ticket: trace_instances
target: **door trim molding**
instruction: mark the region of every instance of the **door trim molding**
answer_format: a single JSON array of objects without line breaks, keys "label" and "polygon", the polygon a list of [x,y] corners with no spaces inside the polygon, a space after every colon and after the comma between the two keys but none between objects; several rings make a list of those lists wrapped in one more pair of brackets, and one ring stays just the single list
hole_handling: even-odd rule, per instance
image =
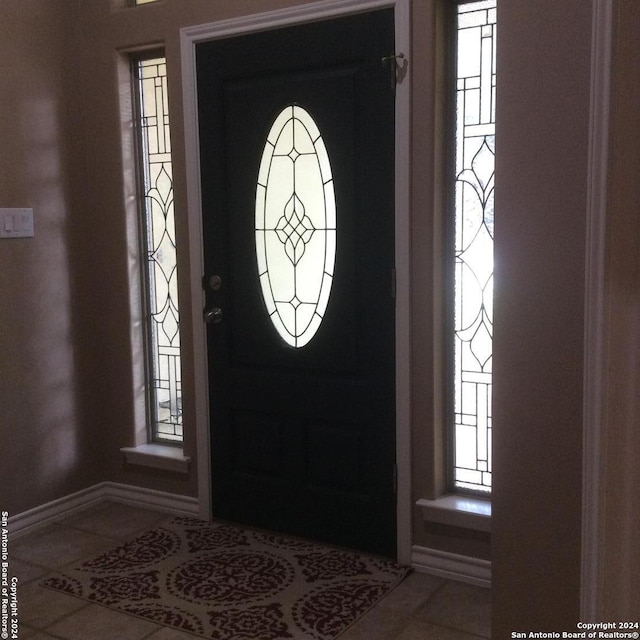
[{"label": "door trim molding", "polygon": [[[196,406],[196,434],[199,508],[201,517],[211,519],[211,482],[206,345],[206,333],[202,315],[204,303],[201,281],[203,270],[202,208],[201,204],[195,49],[200,42],[345,16],[383,8],[394,8],[396,53],[403,52],[407,60],[410,55],[410,0],[320,0],[303,5],[184,28],[180,30],[181,67],[182,74],[188,211],[191,311],[193,338],[193,353]],[[410,195],[409,191],[410,161],[410,77],[411,67],[410,63],[396,89],[395,166],[396,320],[396,460],[398,472],[397,499],[397,553],[400,562],[409,563],[411,559],[411,447],[410,394],[410,278]]]},{"label": "door trim molding", "polygon": [[604,489],[606,482],[606,463],[603,459],[603,434],[606,427],[604,411],[604,397],[606,389],[606,351],[607,314],[606,259],[607,225],[607,192],[611,87],[611,73],[614,21],[613,0],[594,0],[592,18],[591,96],[589,135],[587,226],[587,236],[585,252],[585,313],[583,395],[583,444],[581,586],[580,600],[581,620],[592,623],[601,619],[602,573],[601,546],[605,536],[604,507]]}]

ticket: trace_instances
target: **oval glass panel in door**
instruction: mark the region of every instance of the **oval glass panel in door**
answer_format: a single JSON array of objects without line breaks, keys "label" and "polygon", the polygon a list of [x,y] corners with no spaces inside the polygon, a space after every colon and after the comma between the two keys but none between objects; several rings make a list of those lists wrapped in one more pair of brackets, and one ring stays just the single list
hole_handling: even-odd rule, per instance
[{"label": "oval glass panel in door", "polygon": [[289,345],[298,348],[308,344],[318,330],[327,307],[333,278],[336,249],[336,208],[334,188],[329,158],[320,131],[310,114],[300,106],[288,105],[276,118],[268,134],[260,165],[256,194],[255,227],[257,261],[262,293],[268,314],[280,337]]}]

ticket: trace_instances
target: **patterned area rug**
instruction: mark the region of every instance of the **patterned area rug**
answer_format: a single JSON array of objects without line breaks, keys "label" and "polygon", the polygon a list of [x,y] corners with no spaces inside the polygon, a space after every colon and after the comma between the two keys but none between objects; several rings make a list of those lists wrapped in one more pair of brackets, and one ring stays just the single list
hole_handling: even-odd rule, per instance
[{"label": "patterned area rug", "polygon": [[44,586],[200,636],[217,640],[333,640],[398,584],[407,573],[406,568],[385,560],[323,546],[302,540],[184,517],[177,517],[127,543],[41,582]]}]

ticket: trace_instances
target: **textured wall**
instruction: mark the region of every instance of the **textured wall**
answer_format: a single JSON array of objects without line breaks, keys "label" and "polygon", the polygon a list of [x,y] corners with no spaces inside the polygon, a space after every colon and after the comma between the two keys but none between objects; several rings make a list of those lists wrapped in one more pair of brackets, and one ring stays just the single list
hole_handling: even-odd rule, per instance
[{"label": "textured wall", "polygon": [[636,620],[640,609],[640,546],[637,539],[640,526],[640,465],[640,302],[640,109],[640,50],[637,43],[640,30],[640,5],[634,0],[618,0],[617,5],[617,27],[614,40],[614,67],[612,88],[608,219],[609,235],[607,281],[608,322],[607,331],[608,357],[607,366],[608,378],[605,390],[603,449],[604,468],[603,499],[601,613],[604,620]]},{"label": "textured wall", "polygon": [[3,100],[0,121],[0,207],[33,207],[35,219],[35,238],[0,241],[0,438],[2,442],[2,464],[0,468],[0,501],[11,515],[86,486],[101,479],[101,462],[98,456],[98,436],[85,428],[87,423],[84,401],[88,380],[82,366],[82,344],[85,334],[80,290],[84,264],[90,251],[74,241],[81,215],[81,180],[77,180],[78,152],[74,136],[78,128],[79,105],[75,99],[77,36],[77,2],[66,0],[54,4],[45,0],[9,1],[0,2],[0,94]]},{"label": "textured wall", "polygon": [[496,200],[496,253],[494,371],[494,480],[492,534],[494,600],[493,637],[506,639],[512,631],[573,631],[579,616],[580,572],[584,282],[591,32],[591,4],[582,0],[538,0],[503,0],[499,5]]}]

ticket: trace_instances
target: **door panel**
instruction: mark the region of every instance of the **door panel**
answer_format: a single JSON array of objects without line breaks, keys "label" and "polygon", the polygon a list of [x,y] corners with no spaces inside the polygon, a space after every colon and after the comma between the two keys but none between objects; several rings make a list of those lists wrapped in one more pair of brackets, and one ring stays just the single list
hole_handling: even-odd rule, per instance
[{"label": "door panel", "polygon": [[[231,338],[235,361],[245,364],[302,368],[324,368],[333,371],[338,367],[353,368],[356,364],[354,349],[357,327],[347,325],[336,331],[335,323],[353,323],[356,318],[354,280],[353,251],[349,250],[353,242],[353,212],[342,206],[340,218],[340,240],[344,245],[337,257],[341,262],[335,265],[340,275],[340,286],[331,290],[331,306],[315,339],[302,349],[283,348],[270,323],[254,322],[256,300],[261,301],[260,283],[256,275],[255,241],[253,228],[256,191],[257,168],[266,136],[272,122],[285,105],[304,101],[304,106],[314,105],[312,112],[329,149],[339,149],[339,158],[335,152],[330,157],[333,173],[339,177],[334,182],[344,193],[338,194],[342,203],[354,199],[348,192],[349,185],[342,186],[340,178],[353,166],[354,151],[349,128],[354,116],[353,89],[355,70],[331,70],[323,72],[281,75],[269,80],[228,86],[224,93],[226,113],[234,113],[234,135],[227,142],[228,167],[233,170],[228,177],[230,201],[240,209],[252,213],[231,227],[231,241],[235,253],[230,257],[233,280],[249,287],[236,295],[237,314]],[[246,159],[253,157],[255,170],[246,176]],[[257,121],[263,121],[262,131],[255,131],[251,124]],[[331,333],[332,340],[322,340],[321,333]],[[331,93],[331,100],[324,99],[323,92]],[[331,108],[336,109],[340,115],[333,115]]]},{"label": "door panel", "polygon": [[[394,302],[392,296],[394,205],[394,96],[381,58],[393,52],[393,12],[388,10],[199,44],[197,54],[206,305],[222,309],[222,322],[208,325],[213,516],[390,555],[395,554],[395,423]],[[333,283],[323,320],[311,341],[300,349],[286,344],[273,326],[262,295],[256,252],[255,216],[257,180],[265,142],[277,115],[293,104],[308,112],[318,126],[329,157],[336,201],[337,238]],[[220,275],[221,287],[214,291],[207,283],[211,275]],[[298,175],[295,157],[292,161],[294,181]]]}]

